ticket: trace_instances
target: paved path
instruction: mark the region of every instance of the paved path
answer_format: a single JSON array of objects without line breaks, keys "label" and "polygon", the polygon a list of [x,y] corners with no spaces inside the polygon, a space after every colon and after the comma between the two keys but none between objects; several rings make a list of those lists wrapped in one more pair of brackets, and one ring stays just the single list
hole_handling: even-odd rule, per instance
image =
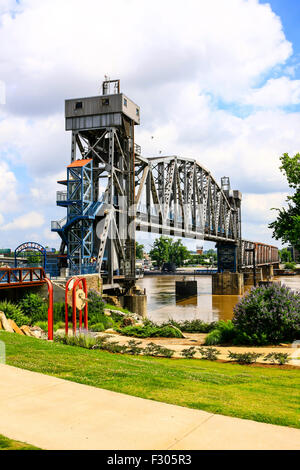
[{"label": "paved path", "polygon": [[177,449],[181,450],[202,449],[300,449],[300,430],[229,417],[143,399],[63,380],[57,378],[0,364],[0,433],[10,438],[29,443],[45,449],[98,449],[135,450],[148,449],[152,450]]}]

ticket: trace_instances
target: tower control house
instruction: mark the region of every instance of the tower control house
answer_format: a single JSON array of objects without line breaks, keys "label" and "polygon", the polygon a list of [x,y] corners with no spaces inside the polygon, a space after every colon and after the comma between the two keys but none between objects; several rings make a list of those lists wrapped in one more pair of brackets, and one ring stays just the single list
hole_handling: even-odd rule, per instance
[{"label": "tower control house", "polygon": [[83,274],[93,272],[101,272],[107,283],[113,282],[113,275],[118,273],[130,287],[135,282],[135,223],[134,212],[127,209],[134,204],[135,185],[134,180],[135,154],[140,154],[140,148],[134,143],[134,126],[140,124],[140,108],[136,104],[120,91],[120,80],[105,80],[102,86],[102,95],[65,100],[65,118],[66,130],[72,132],[70,163],[67,167],[67,175],[65,180],[58,182],[66,188],[57,192],[57,205],[66,208],[67,214],[62,220],[51,222],[51,229],[59,234],[61,238],[60,254],[66,253],[70,274]]}]

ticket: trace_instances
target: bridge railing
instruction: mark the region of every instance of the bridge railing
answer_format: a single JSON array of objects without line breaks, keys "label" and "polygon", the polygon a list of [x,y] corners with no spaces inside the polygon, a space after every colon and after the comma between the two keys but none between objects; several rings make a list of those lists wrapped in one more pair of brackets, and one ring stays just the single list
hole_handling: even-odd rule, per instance
[{"label": "bridge railing", "polygon": [[253,266],[253,253],[245,250],[255,249],[256,265],[262,265],[266,264],[279,263],[279,251],[277,247],[257,242],[253,242],[245,240],[242,240],[242,266]]},{"label": "bridge railing", "polygon": [[0,289],[10,287],[15,287],[32,285],[36,285],[44,283],[46,275],[44,269],[41,267],[30,267],[28,268],[0,268]]}]

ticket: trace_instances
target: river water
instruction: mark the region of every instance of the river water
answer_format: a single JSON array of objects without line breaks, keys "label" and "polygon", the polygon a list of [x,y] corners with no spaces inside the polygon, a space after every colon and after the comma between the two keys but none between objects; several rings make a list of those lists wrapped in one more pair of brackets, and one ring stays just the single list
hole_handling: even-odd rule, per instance
[{"label": "river water", "polygon": [[[236,295],[212,295],[212,285],[211,276],[200,276],[196,277],[198,288],[198,295],[189,299],[178,301],[176,303],[175,288],[175,280],[181,280],[181,276],[173,276],[163,275],[161,276],[146,276],[138,281],[139,286],[146,289],[147,299],[147,317],[152,321],[158,323],[167,321],[171,319],[179,321],[198,319],[208,322],[231,319],[233,314],[233,309],[240,297]],[[297,291],[300,293],[300,275],[295,276],[283,276],[275,279]],[[186,276],[186,280],[195,278]]]}]

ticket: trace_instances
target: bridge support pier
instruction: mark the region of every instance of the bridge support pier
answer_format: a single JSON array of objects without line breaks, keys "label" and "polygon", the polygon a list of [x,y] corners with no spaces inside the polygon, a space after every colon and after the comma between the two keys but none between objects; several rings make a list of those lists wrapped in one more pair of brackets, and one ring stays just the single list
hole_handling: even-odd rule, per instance
[{"label": "bridge support pier", "polygon": [[144,318],[146,318],[147,314],[147,296],[144,294],[128,294],[123,297],[123,307],[129,310],[130,312],[135,313],[139,315]]},{"label": "bridge support pier", "polygon": [[222,273],[226,271],[233,273],[237,272],[238,268],[238,245],[234,243],[230,243],[218,242],[216,245],[217,249],[218,267],[218,273]]},{"label": "bridge support pier", "polygon": [[262,266],[262,271],[263,279],[269,280],[273,280],[272,279],[274,275],[274,272],[273,265],[266,265]]},{"label": "bridge support pier", "polygon": [[244,286],[243,275],[242,273],[230,272],[225,272],[212,275],[212,295],[242,295]]},{"label": "bridge support pier", "polygon": [[[247,286],[253,286],[254,284],[254,279],[253,270],[251,270],[243,273],[244,281],[244,285]],[[263,275],[262,270],[261,268],[257,268],[256,271],[256,280],[257,284],[261,281],[263,280]]]},{"label": "bridge support pier", "polygon": [[175,282],[176,290],[176,298],[179,299],[183,299],[197,296],[197,281],[195,280],[180,280],[182,281],[177,281]]}]

